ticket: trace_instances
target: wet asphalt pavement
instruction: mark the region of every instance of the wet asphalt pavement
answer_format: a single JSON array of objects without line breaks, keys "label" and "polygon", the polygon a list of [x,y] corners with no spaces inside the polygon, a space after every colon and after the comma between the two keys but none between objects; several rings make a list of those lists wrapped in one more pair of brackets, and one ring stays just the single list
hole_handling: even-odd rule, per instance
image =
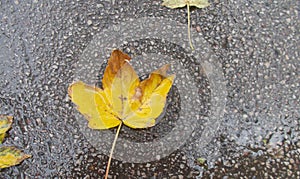
[{"label": "wet asphalt pavement", "polygon": [[[213,0],[210,7],[203,9],[192,8],[191,19],[193,38],[202,37],[214,58],[214,63],[219,65],[225,88],[224,107],[216,126],[213,130],[214,135],[206,140],[204,145],[202,140],[206,133],[214,103],[213,90],[216,84],[211,80],[207,67],[189,54],[188,46],[181,47],[159,39],[132,40],[117,47],[135,57],[145,53],[153,53],[182,59],[181,63],[190,73],[196,85],[201,106],[193,106],[200,116],[194,131],[186,142],[171,154],[153,161],[136,163],[113,160],[110,172],[110,178],[282,178],[300,178],[300,112],[299,97],[300,91],[299,34],[300,3],[296,0],[274,1],[226,1]],[[95,36],[111,26],[117,26],[123,21],[145,17],[161,17],[187,25],[186,9],[169,9],[161,6],[161,1],[157,0],[152,1],[140,0],[128,1],[124,0],[114,1],[52,1],[46,2],[35,0],[25,1],[0,1],[0,113],[14,116],[14,123],[4,144],[17,146],[33,156],[20,165],[1,170],[0,178],[101,178],[104,174],[108,157],[100,152],[101,148],[95,146],[81,131],[81,124],[76,121],[77,112],[67,95],[67,87],[76,77],[77,65],[86,49]],[[168,99],[168,106],[164,115],[164,120],[151,129],[135,131],[126,127],[122,128],[121,137],[136,142],[154,141],[168,134],[174,127],[179,118],[179,114],[186,106],[181,104],[185,97],[180,94],[179,84],[172,89]],[[104,66],[100,66],[93,82],[99,85]],[[159,60],[148,66],[160,64]]]}]

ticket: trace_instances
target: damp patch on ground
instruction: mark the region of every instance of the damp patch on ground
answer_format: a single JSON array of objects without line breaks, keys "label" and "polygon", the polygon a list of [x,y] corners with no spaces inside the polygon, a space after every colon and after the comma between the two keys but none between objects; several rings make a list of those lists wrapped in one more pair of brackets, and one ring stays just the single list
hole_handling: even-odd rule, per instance
[{"label": "damp patch on ground", "polygon": [[[0,113],[14,116],[14,122],[5,143],[24,149],[25,153],[31,154],[32,158],[26,160],[20,165],[1,170],[0,178],[98,178],[104,175],[108,158],[105,153],[110,147],[110,142],[106,137],[103,143],[93,143],[90,139],[103,140],[83,133],[82,126],[86,121],[76,110],[67,95],[68,85],[79,78],[80,74],[91,69],[89,78],[83,80],[101,86],[101,76],[112,48],[118,47],[133,57],[132,63],[142,79],[146,77],[152,70],[166,63],[170,63],[174,67],[171,72],[178,74],[177,81],[173,87],[169,96],[165,114],[155,128],[136,131],[126,128],[121,131],[121,140],[127,141],[128,152],[139,151],[130,149],[131,144],[139,145],[162,139],[173,131],[191,131],[188,135],[177,133],[171,139],[178,142],[181,136],[189,138],[178,145],[161,143],[171,149],[161,155],[153,152],[141,151],[148,155],[147,162],[141,162],[140,157],[133,162],[121,160],[127,154],[121,149],[125,143],[119,142],[119,155],[112,162],[109,178],[194,178],[227,177],[268,178],[272,177],[287,178],[300,178],[299,95],[299,49],[298,40],[300,35],[298,30],[299,18],[299,2],[294,0],[278,2],[239,1],[211,1],[211,6],[204,9],[191,9],[192,36],[197,53],[190,52],[187,41],[187,32],[186,9],[169,9],[161,6],[161,0],[147,1],[87,1],[81,2],[47,1],[16,1],[0,1]],[[180,112],[196,117],[191,119],[198,119],[193,124],[176,128],[181,120]],[[94,38],[106,39],[106,43],[96,44],[107,48],[89,51]],[[114,128],[100,135],[114,136]],[[191,93],[181,93],[185,90],[191,90]],[[94,65],[90,59],[99,61]],[[144,28],[144,33],[136,30]]]}]

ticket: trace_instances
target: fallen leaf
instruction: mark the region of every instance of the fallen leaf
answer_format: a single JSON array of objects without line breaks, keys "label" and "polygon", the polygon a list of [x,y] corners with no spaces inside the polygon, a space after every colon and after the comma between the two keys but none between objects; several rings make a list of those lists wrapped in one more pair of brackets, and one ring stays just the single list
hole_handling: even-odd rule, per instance
[{"label": "fallen leaf", "polygon": [[167,94],[171,87],[175,76],[173,75],[167,76],[166,72],[168,69],[169,65],[166,65],[150,74],[149,78],[141,82],[135,71],[129,63],[130,57],[119,50],[114,50],[108,62],[102,81],[103,89],[85,84],[80,81],[74,83],[69,86],[68,92],[71,99],[78,107],[78,110],[86,117],[89,122],[89,127],[93,129],[106,129],[118,126],[121,122],[132,128],[145,128],[155,126],[155,119],[160,115],[164,108]]},{"label": "fallen leaf", "polygon": [[105,129],[119,126],[117,130],[110,154],[105,176],[107,178],[113,153],[122,124],[124,124],[131,128],[146,128],[154,126],[156,123],[156,119],[162,112],[166,102],[166,98],[176,75],[167,75],[167,71],[170,65],[166,65],[151,73],[147,79],[140,81],[136,73],[130,64],[130,57],[119,50],[114,50],[109,58],[108,63],[103,76],[102,83],[103,89],[85,84],[80,81],[71,84],[68,89],[68,93],[72,101],[77,105],[79,112],[83,114],[89,122],[88,121],[88,126],[93,129]]},{"label": "fallen leaf", "polygon": [[23,153],[19,150],[14,147],[1,147],[0,150],[0,168],[4,168],[16,165],[20,163],[25,159],[31,157],[31,155],[28,155]]},{"label": "fallen leaf", "polygon": [[187,6],[188,18],[188,36],[191,49],[194,50],[194,48],[192,44],[190,30],[190,6],[194,6],[198,8],[204,8],[209,6],[211,4],[207,1],[209,0],[163,0],[163,1],[162,5],[173,9],[176,8],[180,8],[186,6]]},{"label": "fallen leaf", "polygon": [[[21,162],[25,159],[31,157],[31,155],[28,155],[23,153],[19,150],[14,147],[9,147],[4,146],[0,147],[0,168],[4,168],[19,164]],[[13,121],[13,117],[11,116],[4,115],[0,115],[0,141],[1,145],[2,143],[7,131],[10,129]]]},{"label": "fallen leaf", "polygon": [[13,117],[12,116],[0,115],[0,143],[1,145],[3,141],[7,131],[10,129],[13,121]]},{"label": "fallen leaf", "polygon": [[192,6],[196,6],[198,8],[204,8],[209,6],[210,5],[208,1],[209,0],[164,0],[162,5],[163,5],[170,8],[178,8],[183,7],[187,5]]}]

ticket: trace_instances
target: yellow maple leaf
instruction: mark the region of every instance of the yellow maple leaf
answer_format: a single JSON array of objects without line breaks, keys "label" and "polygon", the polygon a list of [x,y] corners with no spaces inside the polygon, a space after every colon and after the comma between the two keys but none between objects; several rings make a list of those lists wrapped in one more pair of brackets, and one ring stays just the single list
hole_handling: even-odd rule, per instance
[{"label": "yellow maple leaf", "polygon": [[129,62],[130,58],[128,55],[118,50],[114,50],[109,58],[108,63],[103,76],[102,83],[103,89],[93,86],[88,85],[80,81],[74,83],[69,86],[68,91],[71,100],[78,106],[78,110],[89,120],[88,126],[93,129],[105,129],[119,126],[117,130],[110,154],[106,170],[105,178],[107,178],[113,152],[118,136],[120,130],[123,123],[129,127],[134,128],[145,128],[154,126],[156,123],[155,119],[162,113],[166,102],[166,97],[171,87],[175,77],[175,75],[167,76],[167,71],[170,65],[166,65],[151,73],[147,79],[140,81],[139,78]]},{"label": "yellow maple leaf", "polygon": [[114,50],[111,55],[102,80],[103,89],[93,86],[88,85],[80,81],[76,82],[69,86],[68,92],[71,99],[78,107],[78,110],[86,117],[89,122],[89,127],[93,129],[105,129],[118,126],[121,122],[132,128],[145,128],[155,126],[155,119],[160,115],[164,108],[166,100],[166,97],[172,85],[175,76],[173,75],[167,76],[166,72],[169,66],[168,64],[151,73],[149,77],[143,81],[140,81],[139,78],[129,62],[130,58],[128,55],[118,50]]}]

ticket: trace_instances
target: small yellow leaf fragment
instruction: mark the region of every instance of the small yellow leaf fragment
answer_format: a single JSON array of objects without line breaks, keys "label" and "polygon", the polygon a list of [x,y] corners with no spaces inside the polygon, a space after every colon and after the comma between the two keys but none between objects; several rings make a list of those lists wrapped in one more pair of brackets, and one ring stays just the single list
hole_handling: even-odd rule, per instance
[{"label": "small yellow leaf fragment", "polygon": [[29,158],[32,156],[23,153],[19,150],[14,147],[1,147],[0,150],[0,168],[4,168],[16,165],[22,162],[24,159]]},{"label": "small yellow leaf fragment", "polygon": [[201,157],[197,159],[197,162],[202,165],[205,164],[206,160],[205,158],[201,158]]},{"label": "small yellow leaf fragment", "polygon": [[13,121],[13,117],[12,116],[0,115],[0,144],[2,143],[6,134],[6,133],[11,127]]}]

